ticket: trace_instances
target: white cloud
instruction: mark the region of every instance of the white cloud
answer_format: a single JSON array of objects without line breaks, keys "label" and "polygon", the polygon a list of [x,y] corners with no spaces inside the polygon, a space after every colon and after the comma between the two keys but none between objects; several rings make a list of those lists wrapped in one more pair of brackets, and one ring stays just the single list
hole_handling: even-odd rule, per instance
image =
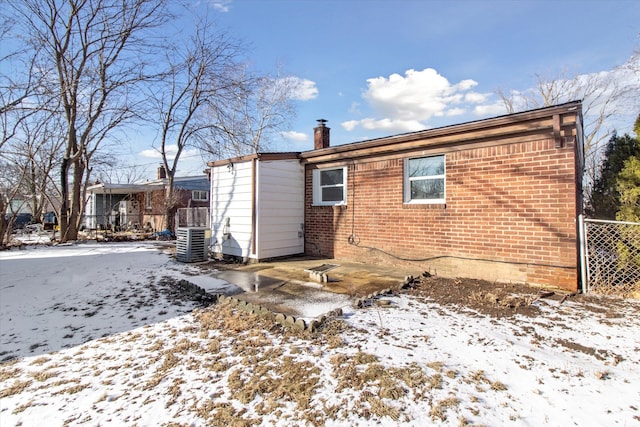
[{"label": "white cloud", "polygon": [[287,84],[289,84],[292,89],[292,94],[291,98],[297,100],[305,101],[309,100],[314,99],[318,96],[318,90],[315,82],[307,79],[303,79],[296,77],[287,77]]},{"label": "white cloud", "polygon": [[[342,127],[347,131],[351,131],[359,127],[370,130],[384,130],[390,132],[408,132],[429,128],[427,121],[435,117],[444,117],[459,116],[468,112],[473,105],[487,102],[491,95],[471,91],[479,84],[473,79],[464,79],[456,83],[452,83],[433,68],[427,68],[423,70],[408,69],[403,75],[395,73],[387,77],[375,77],[367,80],[367,89],[362,96],[373,110],[376,117],[357,120],[350,120],[342,123]],[[350,112],[357,112],[353,104]]]},{"label": "white cloud", "polygon": [[357,114],[360,115],[361,113],[360,108],[361,104],[358,102],[353,102],[349,108],[349,110],[348,111],[353,114]]},{"label": "white cloud", "polygon": [[493,116],[505,114],[507,113],[506,107],[502,101],[497,101],[492,104],[479,105],[474,107],[473,112],[475,115],[484,117],[489,116]]},{"label": "white cloud", "polygon": [[209,4],[215,9],[220,12],[224,13],[229,12],[230,8],[230,4],[232,3],[232,0],[210,0]]},{"label": "white cloud", "polygon": [[355,120],[348,120],[350,121],[345,121],[341,123],[341,126],[347,131],[351,131],[355,129],[358,125],[359,123],[359,121]]},{"label": "white cloud", "polygon": [[421,71],[411,69],[406,71],[404,76],[393,74],[387,78],[383,77],[372,78],[367,80],[368,88],[363,96],[369,103],[374,110],[383,116],[395,120],[408,121],[406,120],[424,121],[434,117],[444,116],[451,107],[464,101],[464,92],[477,85],[476,81],[469,79],[463,80],[456,84],[452,84],[435,70],[430,67]]},{"label": "white cloud", "polygon": [[446,116],[449,117],[458,116],[462,115],[466,113],[466,109],[462,108],[452,108],[446,112]]},{"label": "white cloud", "polygon": [[148,149],[140,152],[139,155],[146,158],[158,159],[162,157],[159,151],[155,149]]},{"label": "white cloud", "polygon": [[[145,158],[156,159],[160,159],[162,158],[161,154],[159,150],[155,148],[150,148],[152,149],[147,149],[140,152],[139,155]],[[165,150],[167,155],[167,159],[173,160],[178,150],[177,145],[168,145]],[[180,159],[183,159],[199,155],[199,151],[195,149],[186,149],[181,152]]]},{"label": "white cloud", "polygon": [[342,122],[341,125],[345,130],[350,131],[359,126],[367,130],[382,130],[392,132],[408,132],[422,130],[427,127],[419,121],[415,120],[395,120],[387,118],[380,119],[368,118],[360,120],[354,120]]},{"label": "white cloud", "polygon": [[483,94],[476,92],[470,92],[466,94],[465,93],[464,100],[465,102],[477,104],[483,103],[487,101],[487,99],[492,95],[490,94]]},{"label": "white cloud", "polygon": [[307,141],[308,137],[307,134],[301,132],[291,131],[288,131],[280,133],[285,140],[297,142],[303,142]]}]

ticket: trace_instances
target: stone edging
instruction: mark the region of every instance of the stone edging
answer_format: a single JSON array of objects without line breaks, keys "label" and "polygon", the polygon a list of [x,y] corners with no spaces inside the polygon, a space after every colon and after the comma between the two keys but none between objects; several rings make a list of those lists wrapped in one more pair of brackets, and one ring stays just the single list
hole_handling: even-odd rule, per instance
[{"label": "stone edging", "polygon": [[[272,317],[276,323],[288,328],[304,331],[317,332],[328,318],[343,316],[343,310],[338,308],[307,322],[303,319],[281,313],[274,312],[261,305],[252,303],[239,298],[222,294],[211,294],[199,286],[183,279],[177,282],[178,286],[195,300],[207,304],[222,303],[226,303],[244,312],[256,315],[268,315]],[[380,297],[387,296],[392,296],[396,294],[390,287],[381,291],[374,292],[364,297],[358,298],[354,304],[355,308],[364,308],[376,305],[380,307],[387,307],[391,306],[391,301],[380,299]],[[404,289],[407,284],[412,282],[413,278],[409,275],[401,289]]]},{"label": "stone edging", "polygon": [[210,304],[219,303],[226,303],[244,312],[257,315],[269,315],[273,317],[275,322],[285,327],[303,331],[316,332],[327,319],[333,317],[339,317],[343,315],[343,310],[338,308],[308,322],[301,318],[274,312],[263,306],[249,302],[235,297],[222,294],[211,294],[199,286],[183,279],[177,282],[178,286],[195,300]]},{"label": "stone edging", "polygon": [[380,299],[380,297],[387,296],[393,296],[396,294],[392,289],[388,288],[381,291],[374,292],[370,294],[365,297],[358,298],[354,304],[356,308],[362,308],[369,307],[374,305],[387,307],[391,305],[391,301],[385,300]]}]

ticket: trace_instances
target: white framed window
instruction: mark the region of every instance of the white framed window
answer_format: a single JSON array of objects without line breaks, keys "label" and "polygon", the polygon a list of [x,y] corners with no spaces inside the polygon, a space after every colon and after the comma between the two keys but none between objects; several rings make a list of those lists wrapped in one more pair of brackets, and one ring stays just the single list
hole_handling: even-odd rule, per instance
[{"label": "white framed window", "polygon": [[151,210],[153,205],[152,204],[152,193],[151,191],[147,191],[146,193],[145,191],[145,209],[147,210]]},{"label": "white framed window", "polygon": [[335,168],[319,169],[313,170],[313,205],[327,206],[344,205],[347,203],[347,166]]},{"label": "white framed window", "polygon": [[404,203],[444,204],[446,199],[446,174],[445,155],[405,159],[404,166]]},{"label": "white framed window", "polygon": [[206,191],[201,191],[196,190],[192,191],[192,200],[197,201],[208,201],[208,192]]}]

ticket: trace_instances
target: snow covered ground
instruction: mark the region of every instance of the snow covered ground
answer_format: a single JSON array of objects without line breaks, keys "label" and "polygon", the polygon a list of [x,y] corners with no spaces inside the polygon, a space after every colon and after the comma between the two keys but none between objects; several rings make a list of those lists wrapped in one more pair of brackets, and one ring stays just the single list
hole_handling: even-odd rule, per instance
[{"label": "snow covered ground", "polygon": [[175,279],[192,278],[213,292],[230,287],[227,283],[209,276],[201,276],[192,266],[172,261],[157,242],[103,244],[89,243],[69,246],[25,246],[26,249],[0,252],[0,360],[18,356],[30,356],[71,347],[98,338],[129,330],[147,324],[166,320],[192,311],[196,303],[180,299],[172,285]]},{"label": "snow covered ground", "polygon": [[283,329],[271,320],[239,312],[223,303],[197,310],[195,304],[176,297],[169,279],[195,278],[211,290],[228,289],[227,283],[201,274],[195,266],[176,263],[153,243],[63,246],[0,252],[0,354],[19,357],[0,365],[0,426],[83,425],[194,426],[217,425],[326,425],[331,426],[404,425],[631,426],[640,424],[640,302],[608,299],[581,301],[538,300],[539,315],[490,317],[465,307],[443,306],[427,298],[402,294],[388,298],[392,306],[357,309],[347,304],[342,318],[327,321],[321,333],[313,335]]}]

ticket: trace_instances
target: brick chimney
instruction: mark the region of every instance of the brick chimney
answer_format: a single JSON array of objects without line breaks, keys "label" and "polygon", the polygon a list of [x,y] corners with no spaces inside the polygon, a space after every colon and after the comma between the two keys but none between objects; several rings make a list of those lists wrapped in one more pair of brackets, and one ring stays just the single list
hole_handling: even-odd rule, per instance
[{"label": "brick chimney", "polygon": [[330,128],[326,127],[325,123],[328,121],[324,119],[320,119],[316,122],[318,122],[318,126],[314,130],[314,149],[316,150],[330,147]]},{"label": "brick chimney", "polygon": [[163,165],[162,165],[158,167],[157,172],[158,179],[165,179],[167,178],[166,171]]}]

